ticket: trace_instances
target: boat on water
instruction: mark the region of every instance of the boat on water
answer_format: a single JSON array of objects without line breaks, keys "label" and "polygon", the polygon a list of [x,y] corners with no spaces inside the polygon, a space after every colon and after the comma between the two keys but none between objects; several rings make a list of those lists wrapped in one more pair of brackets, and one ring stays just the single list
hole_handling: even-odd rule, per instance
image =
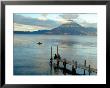
[{"label": "boat on water", "polygon": [[41,45],[43,43],[39,42],[37,44]]}]

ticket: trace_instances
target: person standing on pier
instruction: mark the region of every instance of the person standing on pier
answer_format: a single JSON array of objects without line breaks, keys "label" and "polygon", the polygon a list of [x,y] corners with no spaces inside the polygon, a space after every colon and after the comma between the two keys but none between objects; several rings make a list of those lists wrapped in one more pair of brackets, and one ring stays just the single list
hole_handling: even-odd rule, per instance
[{"label": "person standing on pier", "polygon": [[55,53],[54,59],[58,58],[57,57],[57,55]]}]

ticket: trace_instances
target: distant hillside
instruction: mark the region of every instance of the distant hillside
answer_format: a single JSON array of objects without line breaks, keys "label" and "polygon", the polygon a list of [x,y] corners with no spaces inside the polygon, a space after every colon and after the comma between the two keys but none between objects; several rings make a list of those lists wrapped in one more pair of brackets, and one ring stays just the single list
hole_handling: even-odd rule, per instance
[{"label": "distant hillside", "polygon": [[83,27],[77,23],[73,22],[66,24],[59,25],[61,26],[55,28],[51,30],[41,30],[32,32],[28,32],[16,31],[13,33],[24,34],[47,34],[51,35],[52,34],[61,35],[65,34],[66,35],[96,35],[97,33],[95,32],[97,32],[96,28],[90,27],[86,27],[88,28]]},{"label": "distant hillside", "polygon": [[50,31],[48,30],[40,30],[36,31],[32,31],[34,32],[26,31],[14,31],[15,34],[44,34]]},{"label": "distant hillside", "polygon": [[89,27],[87,28],[83,27],[80,25],[74,22],[75,23],[72,22],[67,24],[62,24],[62,25],[49,31],[49,32],[46,33],[49,34],[61,34],[74,35],[96,35],[97,30],[96,29],[96,28]]}]

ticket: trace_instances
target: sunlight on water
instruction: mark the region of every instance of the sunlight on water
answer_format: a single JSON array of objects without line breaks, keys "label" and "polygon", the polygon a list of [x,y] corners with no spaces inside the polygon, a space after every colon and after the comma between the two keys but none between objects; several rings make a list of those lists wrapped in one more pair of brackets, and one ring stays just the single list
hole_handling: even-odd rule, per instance
[{"label": "sunlight on water", "polygon": [[[64,58],[65,58],[70,61],[75,60],[79,62],[77,63],[83,64],[85,59],[86,61],[87,59],[87,65],[91,64],[89,65],[94,68],[97,68],[97,37],[95,36],[82,36],[64,35],[41,35],[23,34],[14,34],[14,75],[50,75],[50,68],[49,64],[50,54],[51,45],[52,46],[53,52],[53,57],[56,52],[57,48],[56,46],[58,45],[59,49],[59,53],[63,59]],[[44,44],[39,45],[38,42],[42,42]],[[60,72],[56,73],[56,74],[60,74]],[[52,74],[55,74],[54,71]]]}]

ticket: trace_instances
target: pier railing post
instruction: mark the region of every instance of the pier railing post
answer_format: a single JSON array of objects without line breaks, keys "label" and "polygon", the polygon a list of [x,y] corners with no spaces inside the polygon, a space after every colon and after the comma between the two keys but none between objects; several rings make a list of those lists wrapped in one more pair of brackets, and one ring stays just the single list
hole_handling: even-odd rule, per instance
[{"label": "pier railing post", "polygon": [[90,68],[90,64],[89,66],[89,76],[91,72]]},{"label": "pier railing post", "polygon": [[75,61],[75,69],[77,69],[77,61]]},{"label": "pier railing post", "polygon": [[76,75],[76,70],[73,64],[72,66],[72,75]]},{"label": "pier railing post", "polygon": [[66,68],[66,58],[63,63],[64,67],[65,70]]},{"label": "pier railing post", "polygon": [[51,47],[51,59],[52,57],[52,45]]},{"label": "pier railing post", "polygon": [[72,60],[72,61],[74,65],[74,60]]},{"label": "pier railing post", "polygon": [[57,67],[59,67],[59,61],[57,57]]},{"label": "pier railing post", "polygon": [[85,59],[84,66],[84,74],[85,76],[85,71],[86,65],[86,61]]},{"label": "pier railing post", "polygon": [[57,46],[57,57],[58,55],[58,44]]},{"label": "pier railing post", "polygon": [[51,55],[50,62],[52,65],[52,45],[51,48]]}]

